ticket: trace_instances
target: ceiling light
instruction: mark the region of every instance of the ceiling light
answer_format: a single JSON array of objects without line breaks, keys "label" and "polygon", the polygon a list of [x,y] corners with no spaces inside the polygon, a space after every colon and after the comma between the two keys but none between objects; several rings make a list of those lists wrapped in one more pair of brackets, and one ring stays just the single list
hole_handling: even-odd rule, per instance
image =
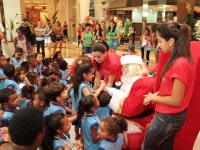
[{"label": "ceiling light", "polygon": [[30,1],[23,1],[26,3],[30,3]]},{"label": "ceiling light", "polygon": [[45,3],[42,1],[43,2],[39,1],[33,1],[33,3]]},{"label": "ceiling light", "polygon": [[169,9],[172,10],[174,9]]},{"label": "ceiling light", "polygon": [[32,5],[25,5],[28,6],[34,6]]},{"label": "ceiling light", "polygon": [[38,5],[41,6],[48,6],[46,5]]},{"label": "ceiling light", "polygon": [[163,6],[158,7],[161,9],[162,7]]},{"label": "ceiling light", "polygon": [[139,11],[136,9],[134,9],[134,11]]}]

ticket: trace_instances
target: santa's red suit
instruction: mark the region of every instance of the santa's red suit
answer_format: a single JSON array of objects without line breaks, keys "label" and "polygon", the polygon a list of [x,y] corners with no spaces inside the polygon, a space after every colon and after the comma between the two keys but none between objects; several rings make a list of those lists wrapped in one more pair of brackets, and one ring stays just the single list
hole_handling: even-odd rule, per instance
[{"label": "santa's red suit", "polygon": [[[128,128],[128,133],[144,132],[145,126],[151,121],[154,114],[154,108],[153,110],[154,105],[145,105],[143,104],[144,96],[145,95],[149,93],[153,93],[153,87],[154,79],[150,77],[145,77],[135,76],[127,83],[123,83],[123,84],[120,89],[120,90],[115,89],[108,88],[108,92],[110,93],[109,89],[111,89],[113,93],[112,96],[109,106],[114,112],[126,117],[126,118],[132,122],[133,126],[129,127]],[[131,125],[129,121],[128,126]]]}]

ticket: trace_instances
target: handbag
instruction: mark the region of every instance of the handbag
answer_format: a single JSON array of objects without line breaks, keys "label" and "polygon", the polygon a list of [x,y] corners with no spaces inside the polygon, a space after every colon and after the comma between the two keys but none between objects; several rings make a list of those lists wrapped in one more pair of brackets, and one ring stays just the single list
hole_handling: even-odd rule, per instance
[{"label": "handbag", "polygon": [[56,35],[53,31],[50,36],[51,40],[53,43],[56,42]]}]

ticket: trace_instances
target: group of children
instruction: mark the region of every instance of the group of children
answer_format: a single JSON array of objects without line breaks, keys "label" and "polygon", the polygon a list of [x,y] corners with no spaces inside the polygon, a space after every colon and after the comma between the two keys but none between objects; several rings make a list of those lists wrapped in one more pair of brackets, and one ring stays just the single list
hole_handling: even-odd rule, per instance
[{"label": "group of children", "polygon": [[[59,150],[73,149],[99,150],[116,149],[127,148],[127,124],[124,118],[116,115],[111,117],[112,111],[108,106],[110,101],[110,97],[108,93],[104,91],[106,89],[106,85],[104,82],[100,82],[98,89],[94,92],[90,84],[93,80],[94,76],[94,66],[83,57],[76,60],[76,67],[74,71],[74,76],[71,76],[71,72],[67,68],[68,64],[62,57],[60,51],[56,52],[52,60],[50,59],[45,59],[41,52],[36,54],[27,56],[27,61],[22,61],[21,58],[24,51],[20,48],[16,48],[15,53],[12,58],[8,61],[4,55],[0,55],[0,97],[1,109],[3,112],[1,119],[1,127],[9,127],[8,126],[13,114],[20,109],[32,106],[39,108],[42,112],[46,121],[45,126],[46,133],[43,141],[40,147],[44,150],[53,150],[51,149]],[[76,140],[81,139],[81,143],[72,144],[69,139],[68,134],[71,127],[71,121],[75,127]],[[8,138],[0,135],[0,138],[4,141],[10,142]],[[6,135],[6,131],[2,129],[3,133],[2,135]]]}]

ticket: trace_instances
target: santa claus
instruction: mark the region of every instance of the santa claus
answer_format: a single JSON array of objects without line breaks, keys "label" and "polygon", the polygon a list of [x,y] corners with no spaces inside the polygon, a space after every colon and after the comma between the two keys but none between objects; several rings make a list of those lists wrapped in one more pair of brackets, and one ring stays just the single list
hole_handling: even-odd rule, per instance
[{"label": "santa claus", "polygon": [[144,99],[144,95],[145,95],[149,93],[153,93],[153,86],[154,80],[152,77],[148,77],[148,71],[144,65],[142,60],[140,56],[134,55],[126,55],[121,57],[121,62],[123,75],[121,79],[122,83],[122,87],[118,90],[114,88],[110,87],[107,87],[107,90],[110,96],[112,97],[109,106],[114,112],[119,114],[127,118],[128,120],[128,133],[138,133],[144,132],[145,126],[151,121],[154,114],[154,105],[152,104],[148,105],[144,105],[143,103]]}]

